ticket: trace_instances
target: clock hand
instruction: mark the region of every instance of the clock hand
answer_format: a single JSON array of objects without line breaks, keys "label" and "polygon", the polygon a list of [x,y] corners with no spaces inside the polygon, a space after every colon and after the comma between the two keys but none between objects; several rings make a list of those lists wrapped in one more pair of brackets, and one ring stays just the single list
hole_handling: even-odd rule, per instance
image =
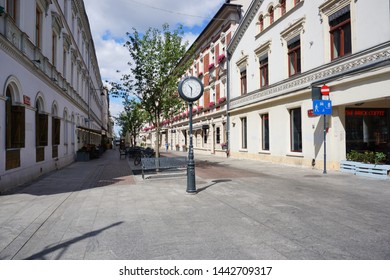
[{"label": "clock hand", "polygon": [[191,91],[191,97],[192,95],[193,88],[189,85],[188,86],[190,87]]}]

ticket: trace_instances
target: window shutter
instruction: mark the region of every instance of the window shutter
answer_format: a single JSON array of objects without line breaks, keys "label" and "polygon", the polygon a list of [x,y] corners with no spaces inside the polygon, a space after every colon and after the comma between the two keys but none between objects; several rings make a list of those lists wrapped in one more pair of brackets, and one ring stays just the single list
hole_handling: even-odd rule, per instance
[{"label": "window shutter", "polygon": [[59,145],[60,143],[60,119],[58,118],[54,118],[53,116],[52,121],[52,145]]},{"label": "window shutter", "polygon": [[12,127],[11,125],[12,140],[11,138],[12,144],[12,148],[21,148],[25,147],[25,107],[21,106],[12,106],[11,121]]},{"label": "window shutter", "polygon": [[47,146],[48,144],[48,116],[44,114],[40,114],[38,115],[39,121],[39,146]]}]

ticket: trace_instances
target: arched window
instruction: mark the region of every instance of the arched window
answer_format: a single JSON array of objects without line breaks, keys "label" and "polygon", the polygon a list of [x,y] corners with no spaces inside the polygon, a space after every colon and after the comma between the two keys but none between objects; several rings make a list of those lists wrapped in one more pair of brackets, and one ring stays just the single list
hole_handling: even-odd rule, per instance
[{"label": "arched window", "polygon": [[48,115],[43,112],[44,108],[43,104],[43,100],[39,97],[36,102],[35,109],[36,107],[36,143],[36,162],[44,161],[45,158],[44,147],[48,145]]},{"label": "arched window", "polygon": [[6,90],[6,108],[5,112],[6,126],[6,142],[5,140],[6,148],[6,170],[15,168],[20,167],[20,149],[25,147],[25,106],[17,106],[13,104],[13,96],[12,87],[8,86]]},{"label": "arched window", "polygon": [[274,20],[274,8],[272,5],[268,10],[270,20],[269,21],[270,25],[273,24]]},{"label": "arched window", "polygon": [[286,0],[281,0],[279,1],[281,16],[283,16],[286,12]]},{"label": "arched window", "polygon": [[58,146],[60,143],[60,119],[58,116],[58,110],[56,104],[53,104],[52,111],[52,158],[54,158],[58,157]]},{"label": "arched window", "polygon": [[260,32],[262,32],[264,28],[264,17],[265,16],[261,15],[260,14],[259,21]]}]

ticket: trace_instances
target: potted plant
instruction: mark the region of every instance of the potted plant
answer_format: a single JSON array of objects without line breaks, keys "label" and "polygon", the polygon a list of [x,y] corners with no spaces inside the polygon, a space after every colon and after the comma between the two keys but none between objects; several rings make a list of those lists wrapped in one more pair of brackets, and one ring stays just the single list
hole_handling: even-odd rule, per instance
[{"label": "potted plant", "polygon": [[175,145],[176,151],[179,151],[180,149],[180,145],[178,144]]},{"label": "potted plant", "polygon": [[220,63],[224,61],[225,59],[225,54],[220,54],[217,59],[218,59],[218,63]]},{"label": "potted plant", "polygon": [[220,104],[226,101],[226,97],[220,97],[218,100],[218,104]]},{"label": "potted plant", "polygon": [[184,143],[184,145],[182,145],[182,151],[185,152],[187,151],[187,147]]}]

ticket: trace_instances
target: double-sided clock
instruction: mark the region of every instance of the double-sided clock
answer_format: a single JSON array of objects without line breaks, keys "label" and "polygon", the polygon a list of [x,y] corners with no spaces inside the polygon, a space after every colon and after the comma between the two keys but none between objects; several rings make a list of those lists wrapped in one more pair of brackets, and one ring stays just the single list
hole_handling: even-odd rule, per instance
[{"label": "double-sided clock", "polygon": [[202,82],[197,78],[192,76],[183,79],[179,84],[178,90],[180,95],[184,100],[188,102],[192,102],[197,100],[202,96],[204,89]]}]

